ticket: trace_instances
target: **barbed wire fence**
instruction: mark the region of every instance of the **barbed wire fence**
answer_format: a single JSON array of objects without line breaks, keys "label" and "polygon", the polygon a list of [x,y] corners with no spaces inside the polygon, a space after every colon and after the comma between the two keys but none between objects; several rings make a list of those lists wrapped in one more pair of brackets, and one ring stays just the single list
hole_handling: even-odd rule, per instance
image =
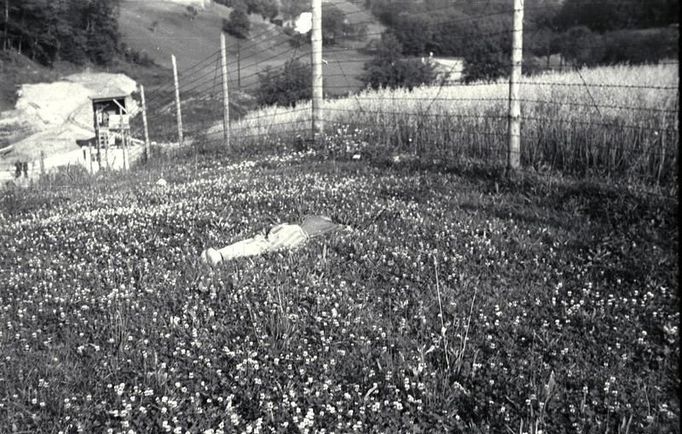
[{"label": "barbed wire fence", "polygon": [[[616,177],[657,186],[660,194],[676,194],[679,147],[679,84],[677,59],[664,60],[651,67],[647,76],[637,74],[638,69],[625,65],[602,68],[583,69],[563,64],[534,65],[532,75],[520,73],[531,56],[523,56],[523,37],[542,28],[523,25],[524,1],[516,0],[513,6],[447,22],[453,25],[503,18],[507,27],[458,36],[450,40],[474,38],[485,43],[482,58],[496,51],[502,43],[509,58],[496,60],[495,67],[507,70],[512,79],[471,82],[461,80],[468,67],[461,59],[440,59],[428,51],[411,59],[439,67],[437,84],[395,89],[366,89],[359,76],[373,54],[338,44],[322,48],[321,0],[313,0],[312,44],[298,44],[275,27],[254,35],[241,46],[218,51],[178,73],[178,87],[171,83],[149,90],[146,96],[149,138],[161,150],[178,146],[177,120],[179,106],[183,120],[184,147],[196,155],[206,149],[223,149],[229,154],[261,146],[275,152],[288,152],[295,143],[320,147],[337,158],[379,154],[395,159],[414,158],[435,163],[478,163],[513,170],[524,168],[539,171],[553,170],[575,175]],[[311,66],[310,88],[313,98],[289,107],[260,107],[257,99],[261,76],[266,72],[272,79],[287,72],[276,69],[286,62],[299,61]],[[353,20],[353,15],[367,16],[363,1],[326,1],[324,5],[354,6],[358,9],[344,14],[355,25],[372,25],[375,20]],[[365,40],[380,38],[384,30],[365,33]],[[144,128],[138,124],[131,134],[142,141]],[[229,108],[229,122],[224,123],[225,107]],[[478,67],[488,67],[484,60]]]}]

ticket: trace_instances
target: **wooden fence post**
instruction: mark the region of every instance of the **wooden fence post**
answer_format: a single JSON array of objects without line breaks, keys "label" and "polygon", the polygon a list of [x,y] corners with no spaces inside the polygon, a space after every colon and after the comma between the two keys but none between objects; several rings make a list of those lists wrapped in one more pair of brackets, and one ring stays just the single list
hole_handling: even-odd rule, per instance
[{"label": "wooden fence post", "polygon": [[224,141],[226,147],[230,148],[230,135],[229,112],[228,78],[227,57],[225,33],[221,32],[220,42],[221,44],[222,78],[223,101],[224,109],[223,123]]},{"label": "wooden fence post", "polygon": [[312,133],[314,141],[323,131],[323,120],[321,111],[323,99],[323,82],[322,59],[322,4],[321,0],[312,0],[312,32],[311,36],[312,52]]},{"label": "wooden fence post", "polygon": [[143,85],[140,85],[140,89],[142,108],[142,114],[144,131],[145,139],[145,161],[149,161],[151,156],[150,155],[150,144],[148,128],[146,101],[144,87]]},{"label": "wooden fence post", "polygon": [[127,146],[126,139],[127,139],[124,128],[123,121],[123,110],[121,113],[119,120],[119,124],[121,139],[123,166],[123,170],[126,171],[128,170],[128,163]]},{"label": "wooden fence post", "polygon": [[507,161],[507,169],[514,170],[520,168],[520,160],[521,146],[520,142],[521,126],[520,85],[522,70],[523,48],[523,30],[524,0],[514,0],[513,28],[512,43],[512,67],[510,79],[509,94],[509,113],[508,130],[509,138]]},{"label": "wooden fence post", "polygon": [[91,143],[89,144],[88,145],[88,149],[89,167],[89,171],[90,175],[93,175],[94,174],[93,163],[93,147]]},{"label": "wooden fence post", "polygon": [[102,169],[101,146],[99,122],[96,109],[93,104],[94,125],[95,127],[95,143],[96,149],[97,165],[98,171],[99,173]]},{"label": "wooden fence post", "polygon": [[176,58],[175,55],[172,55],[172,62],[174,77],[175,93],[176,107],[177,119],[178,137],[179,143],[181,146],[184,144],[183,131],[182,119],[181,104],[178,75]]},{"label": "wooden fence post", "polygon": [[110,164],[109,155],[108,150],[109,152],[109,137],[112,137],[111,133],[111,129],[108,129],[107,136],[106,134],[104,143],[105,153],[105,160],[107,172],[111,169]]}]

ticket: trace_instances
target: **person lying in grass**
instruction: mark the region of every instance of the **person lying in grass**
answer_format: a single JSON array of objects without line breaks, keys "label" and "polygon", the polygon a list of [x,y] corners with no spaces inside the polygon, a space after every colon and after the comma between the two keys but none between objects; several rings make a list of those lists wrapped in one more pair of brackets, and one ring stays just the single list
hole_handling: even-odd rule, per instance
[{"label": "person lying in grass", "polygon": [[264,236],[260,234],[248,239],[237,242],[220,249],[208,248],[201,253],[201,261],[213,267],[222,262],[241,257],[258,255],[263,253],[285,249],[292,249],[303,244],[309,239],[340,230],[345,226],[333,222],[329,217],[321,216],[307,216],[300,225],[284,223],[275,226]]}]

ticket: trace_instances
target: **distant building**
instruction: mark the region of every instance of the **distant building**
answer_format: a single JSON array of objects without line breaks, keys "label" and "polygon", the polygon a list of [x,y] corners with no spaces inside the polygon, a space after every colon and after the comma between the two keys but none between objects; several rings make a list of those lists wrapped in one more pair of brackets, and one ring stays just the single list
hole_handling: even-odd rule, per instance
[{"label": "distant building", "polygon": [[436,73],[437,81],[439,83],[448,84],[457,83],[462,81],[465,62],[463,58],[449,57],[433,57],[433,53],[430,53],[429,57],[422,57],[421,62],[425,64],[428,63],[432,64]]}]

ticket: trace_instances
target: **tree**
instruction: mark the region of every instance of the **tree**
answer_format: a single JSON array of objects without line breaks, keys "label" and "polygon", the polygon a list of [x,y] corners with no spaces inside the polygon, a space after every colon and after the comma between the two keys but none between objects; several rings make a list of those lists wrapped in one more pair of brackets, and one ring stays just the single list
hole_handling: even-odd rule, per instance
[{"label": "tree", "polygon": [[294,19],[298,17],[302,12],[310,11],[310,0],[281,0],[280,10],[283,16],[287,19]]},{"label": "tree", "polygon": [[323,43],[326,45],[334,45],[338,39],[343,37],[347,29],[347,23],[345,14],[337,7],[333,5],[323,5],[322,14],[322,23]]},{"label": "tree", "polygon": [[241,39],[247,38],[250,30],[250,23],[246,9],[244,6],[236,6],[231,12],[228,20],[223,20],[223,30],[232,35]]},{"label": "tree", "polygon": [[248,14],[259,14],[265,19],[269,19],[273,18],[277,16],[279,12],[278,6],[275,0],[246,0],[246,10]]},{"label": "tree", "polygon": [[267,67],[264,73],[258,74],[259,82],[259,86],[256,96],[258,103],[262,105],[269,105],[276,104],[282,106],[295,106],[298,101],[312,98],[312,75],[310,66],[302,63],[297,60],[293,59],[286,62],[284,66],[277,70]]},{"label": "tree", "polygon": [[403,14],[398,17],[394,33],[403,47],[403,54],[415,56],[421,56],[429,52],[434,51],[434,20],[427,14],[411,15]]},{"label": "tree", "polygon": [[326,45],[333,45],[343,38],[362,38],[366,37],[367,27],[366,23],[353,24],[349,22],[344,12],[334,5],[324,5],[322,12],[322,21],[323,43]]},{"label": "tree", "polygon": [[86,50],[88,58],[99,64],[109,64],[113,59],[114,55],[117,51],[119,45],[120,35],[118,29],[118,20],[119,10],[117,1],[103,0],[91,0],[87,3],[84,16],[86,27],[86,38],[87,36]]},{"label": "tree", "polygon": [[377,49],[375,57],[369,62],[365,64],[365,72],[362,77],[362,81],[368,86],[376,89],[386,87],[393,88],[404,87],[411,90],[415,87],[424,84],[430,84],[435,81],[436,73],[432,64],[416,59],[403,59],[402,54],[402,46],[396,36],[391,33],[384,33]]},{"label": "tree", "polygon": [[566,30],[571,27],[584,26],[595,32],[601,32],[632,28],[644,28],[665,26],[679,21],[679,0],[632,0],[625,2],[621,0],[594,0],[587,2],[583,0],[566,0],[554,20],[555,25],[562,30]]},{"label": "tree", "polygon": [[59,60],[66,60],[76,63],[82,63],[89,61],[100,64],[105,64],[111,61],[118,49],[120,38],[118,31],[118,0],[90,0],[86,2],[79,0],[25,0],[21,2],[13,2],[7,11],[8,15],[2,30],[13,47],[20,50],[38,62],[48,65]]},{"label": "tree", "polygon": [[556,44],[562,57],[575,66],[593,66],[599,64],[603,54],[602,51],[604,47],[602,40],[601,35],[594,33],[584,25],[571,28],[561,36]]}]

